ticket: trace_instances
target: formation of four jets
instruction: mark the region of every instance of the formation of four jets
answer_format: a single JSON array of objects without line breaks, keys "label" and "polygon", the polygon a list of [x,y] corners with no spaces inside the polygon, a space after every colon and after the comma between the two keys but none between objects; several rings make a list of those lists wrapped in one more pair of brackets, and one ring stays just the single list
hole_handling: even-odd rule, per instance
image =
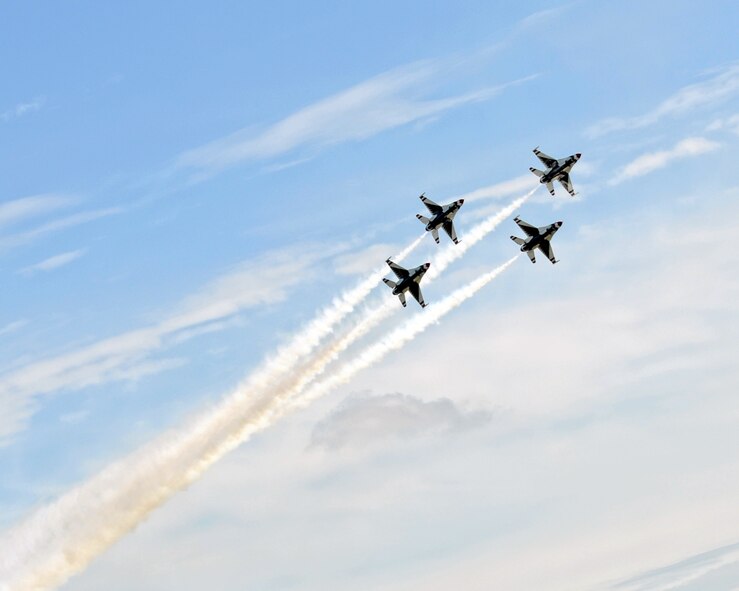
[{"label": "formation of four jets", "polygon": [[[528,256],[532,263],[536,263],[534,250],[539,249],[553,264],[557,262],[551,244],[551,239],[564,223],[560,221],[541,227],[536,227],[517,217],[513,219],[526,235],[525,239],[514,236],[510,237]],[[531,172],[538,176],[540,183],[545,185],[551,194],[555,196],[553,181],[559,181],[571,196],[576,196],[568,173],[581,157],[579,153],[560,159],[555,159],[540,151],[537,146],[533,151],[547,170],[543,171],[530,167]],[[455,244],[459,243],[453,223],[454,218],[464,202],[463,198],[446,205],[439,205],[421,194],[420,198],[431,214],[429,218],[419,214],[416,216],[425,226],[426,231],[431,232],[435,242],[439,243],[439,228],[443,229]],[[382,280],[393,290],[392,294],[398,296],[403,306],[407,306],[405,293],[409,292],[422,307],[426,306],[420,287],[420,282],[430,266],[430,262],[411,269],[406,269],[387,258],[387,263],[396,276],[397,282],[386,278]]]}]

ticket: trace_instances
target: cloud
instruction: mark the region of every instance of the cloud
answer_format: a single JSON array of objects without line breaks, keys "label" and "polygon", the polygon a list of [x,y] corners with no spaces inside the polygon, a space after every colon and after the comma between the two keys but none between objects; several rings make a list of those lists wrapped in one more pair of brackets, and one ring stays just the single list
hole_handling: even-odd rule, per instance
[{"label": "cloud", "polygon": [[457,196],[449,200],[463,199],[470,202],[486,199],[497,199],[509,196],[515,194],[519,194],[529,190],[537,184],[537,179],[531,174],[519,176],[508,180],[483,187],[474,190]]},{"label": "cloud", "polygon": [[707,126],[706,131],[713,131],[726,130],[736,135],[739,135],[739,113],[728,117],[717,119]]},{"label": "cloud", "polygon": [[611,118],[605,119],[587,128],[586,135],[592,138],[601,136],[616,131],[638,129],[654,124],[666,117],[682,115],[698,108],[725,100],[739,93],[739,63],[720,69],[715,76],[705,81],[683,87],[652,110],[640,116],[628,118]]},{"label": "cloud", "polygon": [[41,96],[31,99],[31,101],[19,103],[12,108],[0,113],[0,121],[7,122],[13,119],[16,119],[33,112],[40,110],[44,105],[46,101],[45,97]]},{"label": "cloud", "polygon": [[69,264],[84,255],[86,251],[83,249],[78,249],[80,250],[71,251],[52,256],[40,262],[20,270],[19,273],[26,276],[30,276],[38,272],[46,272],[54,270]]},{"label": "cloud", "polygon": [[283,299],[288,288],[307,278],[312,273],[312,265],[321,255],[306,248],[303,252],[288,251],[273,253],[256,262],[242,264],[232,271],[216,279],[197,292],[185,298],[159,322],[104,339],[61,355],[30,363],[22,367],[0,375],[0,444],[7,442],[11,436],[23,428],[33,411],[33,402],[39,395],[68,390],[73,390],[114,381],[130,381],[180,365],[182,360],[150,360],[153,354],[202,333],[210,325],[233,317],[245,309]]},{"label": "cloud", "polygon": [[362,274],[377,268],[378,261],[383,261],[397,251],[398,246],[385,243],[372,245],[361,250],[337,256],[334,262],[334,270],[339,275],[351,275]]},{"label": "cloud", "polygon": [[330,415],[315,426],[312,435],[312,445],[332,450],[344,448],[363,448],[376,445],[389,439],[411,439],[435,433],[450,433],[464,431],[482,426],[491,420],[489,413],[480,411],[463,411],[450,398],[442,398],[430,401],[424,401],[413,396],[397,393],[377,396],[365,395],[361,396],[351,395]]},{"label": "cloud", "polygon": [[691,137],[678,142],[672,149],[643,154],[625,166],[613,177],[609,181],[609,185],[616,185],[628,180],[645,175],[666,166],[675,160],[701,155],[718,149],[721,144],[701,137]]},{"label": "cloud", "polygon": [[34,217],[43,216],[56,210],[74,204],[77,200],[71,197],[57,194],[43,194],[17,199],[0,204],[0,227],[15,224]]},{"label": "cloud", "polygon": [[47,234],[94,221],[99,219],[123,213],[124,209],[120,207],[112,207],[103,209],[85,211],[73,214],[54,220],[47,222],[32,229],[0,237],[0,253],[31,242]]},{"label": "cloud", "polygon": [[[734,543],[685,558],[675,563],[645,572],[615,584],[610,588],[616,591],[666,591],[684,588],[689,583],[698,582],[710,573],[739,562],[739,543]],[[704,584],[699,588],[705,588]]]},{"label": "cloud", "polygon": [[24,319],[13,321],[0,328],[0,336],[12,333],[20,329],[24,326],[28,324],[28,321]]},{"label": "cloud", "polygon": [[381,132],[434,116],[464,105],[488,100],[509,87],[530,80],[531,76],[493,87],[441,99],[421,98],[422,90],[441,69],[439,64],[429,61],[424,61],[384,73],[304,108],[259,132],[255,132],[252,128],[243,129],[229,136],[183,153],[176,160],[175,169],[192,171],[202,176],[208,176],[234,165],[247,162],[265,161],[289,154],[304,148],[321,148],[344,142],[364,140]]}]

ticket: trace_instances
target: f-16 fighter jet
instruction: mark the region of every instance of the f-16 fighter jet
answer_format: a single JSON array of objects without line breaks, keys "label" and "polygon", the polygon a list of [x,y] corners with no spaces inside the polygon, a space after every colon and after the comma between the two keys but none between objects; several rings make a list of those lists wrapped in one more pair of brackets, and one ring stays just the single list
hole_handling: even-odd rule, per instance
[{"label": "f-16 fighter jet", "polygon": [[387,259],[386,262],[398,278],[397,283],[384,277],[383,282],[393,289],[393,294],[398,296],[403,306],[406,307],[405,291],[409,291],[422,307],[426,306],[423,296],[420,289],[419,283],[431,264],[427,263],[412,269],[406,269]]},{"label": "f-16 fighter jet", "polygon": [[574,165],[581,157],[581,153],[577,153],[562,159],[556,159],[551,157],[540,151],[537,146],[533,151],[534,153],[547,168],[546,172],[531,167],[529,170],[540,178],[540,183],[545,184],[552,196],[555,196],[553,185],[553,181],[558,180],[566,190],[574,197],[575,193],[569,175],[570,171]]},{"label": "f-16 fighter jet", "polygon": [[426,231],[430,231],[436,243],[439,244],[439,236],[438,231],[441,226],[456,245],[459,242],[453,224],[453,220],[457,212],[463,204],[465,200],[461,199],[447,205],[440,205],[427,198],[423,194],[419,197],[429,210],[432,215],[430,219],[419,214],[416,217],[426,225]]},{"label": "f-16 fighter jet", "polygon": [[553,236],[562,225],[562,221],[555,222],[547,226],[537,228],[516,217],[514,220],[518,225],[529,237],[525,240],[512,235],[511,238],[515,243],[521,246],[521,251],[526,252],[532,263],[536,263],[534,250],[538,248],[553,264],[558,262],[555,258],[550,242]]}]

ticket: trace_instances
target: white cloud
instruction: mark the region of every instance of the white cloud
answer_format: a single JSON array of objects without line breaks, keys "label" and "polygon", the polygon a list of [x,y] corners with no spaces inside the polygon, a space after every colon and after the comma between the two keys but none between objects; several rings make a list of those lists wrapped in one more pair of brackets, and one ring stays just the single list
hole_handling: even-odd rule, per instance
[{"label": "white cloud", "polygon": [[586,131],[586,135],[594,138],[616,131],[642,128],[656,123],[666,117],[685,114],[697,108],[723,101],[739,93],[739,65],[735,64],[730,66],[720,69],[716,75],[705,81],[683,87],[676,93],[668,98],[655,108],[643,115],[629,118],[613,118],[605,119],[589,127]]},{"label": "white cloud", "polygon": [[398,245],[383,243],[369,246],[361,250],[348,253],[337,256],[334,262],[334,269],[337,274],[342,275],[353,275],[366,273],[377,268],[379,261],[383,261],[398,251]]},{"label": "white cloud", "polygon": [[24,319],[13,321],[0,328],[0,336],[12,333],[20,329],[28,323],[28,321]]},{"label": "white cloud", "polygon": [[427,401],[408,395],[400,394],[388,394],[384,395],[353,395],[345,399],[341,406],[333,411],[327,418],[317,424],[312,433],[312,444],[330,450],[336,450],[344,448],[363,448],[385,443],[390,439],[411,439],[426,435],[455,432],[480,427],[489,421],[490,416],[487,412],[461,410],[452,399],[443,398]]},{"label": "white cloud", "polygon": [[384,73],[299,110],[261,132],[248,128],[184,153],[177,158],[175,168],[190,170],[205,176],[239,163],[273,159],[307,147],[320,148],[344,142],[365,139],[383,131],[425,119],[466,104],[488,100],[508,87],[527,81],[533,77],[528,77],[494,87],[442,99],[420,98],[421,91],[440,70],[440,66],[430,61],[425,61]]},{"label": "white cloud", "polygon": [[28,276],[30,276],[38,272],[46,272],[54,270],[67,265],[76,260],[84,255],[86,251],[83,249],[78,249],[80,250],[71,251],[52,256],[37,263],[20,270],[19,273]]},{"label": "white cloud", "polygon": [[312,273],[312,264],[322,255],[307,249],[298,253],[294,251],[272,254],[255,263],[247,263],[216,279],[194,294],[185,298],[159,321],[149,326],[129,331],[55,357],[33,362],[0,375],[0,442],[5,441],[22,428],[33,411],[33,400],[40,395],[58,391],[72,390],[113,381],[134,380],[153,373],[178,366],[182,360],[150,360],[150,356],[189,337],[198,335],[210,325],[232,317],[247,308],[284,299],[288,288],[305,279]]},{"label": "white cloud", "polygon": [[30,113],[40,110],[44,105],[46,101],[45,97],[41,96],[35,98],[30,101],[19,103],[12,108],[0,113],[0,120],[4,122],[19,118]]},{"label": "white cloud", "polygon": [[68,196],[56,194],[43,194],[17,199],[0,204],[0,227],[18,223],[30,218],[42,216],[61,208],[68,207],[76,202],[76,199]]},{"label": "white cloud", "polygon": [[716,119],[707,126],[706,131],[713,131],[726,130],[736,135],[739,135],[739,113],[728,117]]},{"label": "white cloud", "polygon": [[682,140],[670,149],[653,152],[641,155],[625,166],[613,177],[609,181],[609,185],[616,185],[628,180],[648,174],[654,171],[665,167],[675,160],[697,156],[714,151],[720,147],[720,143],[700,137],[691,137]]},{"label": "white cloud", "polygon": [[73,214],[54,220],[45,223],[29,230],[19,232],[0,237],[0,253],[31,242],[47,234],[90,222],[107,217],[123,213],[124,209],[119,207],[113,207],[102,209],[85,211]]},{"label": "white cloud", "polygon": [[483,187],[474,190],[457,196],[449,200],[463,199],[470,202],[486,199],[498,199],[516,194],[520,194],[526,192],[536,185],[538,181],[532,174],[527,175],[522,175],[508,180]]}]

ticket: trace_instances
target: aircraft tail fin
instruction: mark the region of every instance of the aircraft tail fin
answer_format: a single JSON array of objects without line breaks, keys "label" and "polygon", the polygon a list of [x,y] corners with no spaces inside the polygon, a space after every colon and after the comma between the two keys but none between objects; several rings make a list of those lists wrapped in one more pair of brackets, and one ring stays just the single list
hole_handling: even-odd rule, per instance
[{"label": "aircraft tail fin", "polygon": [[383,278],[383,282],[387,285],[392,289],[396,288],[397,283],[389,279],[385,278]]},{"label": "aircraft tail fin", "polygon": [[513,240],[516,244],[520,246],[524,244],[525,242],[524,240],[518,237],[512,235],[511,237],[510,235],[511,240]]},{"label": "aircraft tail fin", "polygon": [[419,214],[416,215],[416,216],[421,222],[425,224],[429,224],[430,222],[431,221],[427,218]]},{"label": "aircraft tail fin", "polygon": [[540,178],[544,176],[545,173],[543,171],[530,167],[530,169],[529,170],[538,177]]}]

